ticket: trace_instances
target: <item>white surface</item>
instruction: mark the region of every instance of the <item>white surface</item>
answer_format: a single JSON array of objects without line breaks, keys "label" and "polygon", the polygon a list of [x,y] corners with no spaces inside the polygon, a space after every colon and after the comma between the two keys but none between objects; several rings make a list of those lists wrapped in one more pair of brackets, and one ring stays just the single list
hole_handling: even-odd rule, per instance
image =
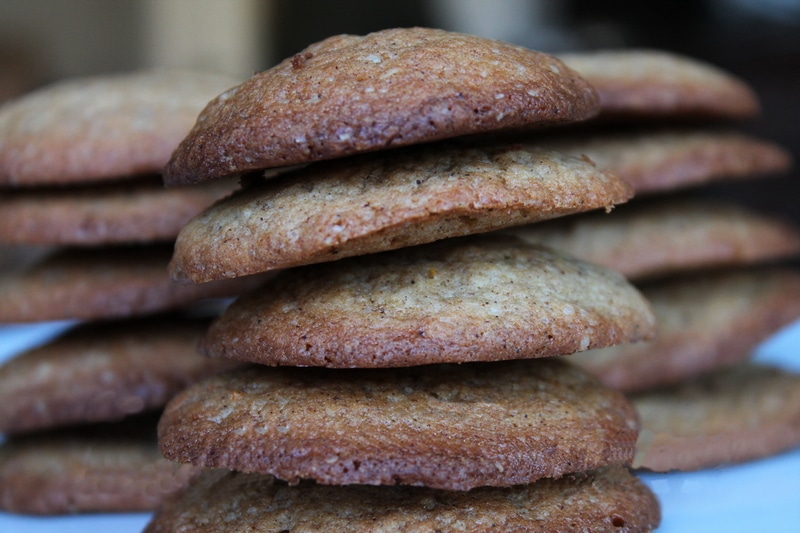
[{"label": "white surface", "polygon": [[[741,465],[690,473],[650,474],[641,476],[660,498],[664,518],[658,533],[682,533],[722,531],[726,533],[788,531],[800,530],[800,448],[774,457]],[[136,533],[141,532],[149,519],[148,514],[70,516],[49,518],[18,516],[0,513],[0,533],[78,533],[93,532]],[[762,344],[757,351],[757,359],[800,372],[800,322],[797,322]],[[66,327],[69,323],[52,323],[26,326],[0,326],[0,361],[27,347],[40,343]]]}]

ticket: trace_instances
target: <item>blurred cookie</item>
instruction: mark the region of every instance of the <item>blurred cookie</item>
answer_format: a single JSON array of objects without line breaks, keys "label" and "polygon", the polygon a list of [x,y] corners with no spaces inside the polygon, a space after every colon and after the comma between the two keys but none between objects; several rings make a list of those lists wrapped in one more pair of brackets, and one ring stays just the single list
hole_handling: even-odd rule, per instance
[{"label": "blurred cookie", "polygon": [[595,374],[607,385],[624,390],[640,390],[681,380],[749,357],[756,346],[776,331],[800,317],[800,273],[788,270],[770,269],[755,269],[733,272],[716,272],[672,280],[642,287],[643,294],[652,304],[659,328],[657,338],[650,342],[617,346],[570,356],[571,360]]},{"label": "blurred cookie", "polygon": [[213,360],[196,354],[195,347],[198,338],[208,325],[208,320],[164,316],[117,322],[96,322],[76,327],[44,345],[24,352],[0,365],[0,433],[18,433],[64,425],[117,420],[129,415],[162,407],[175,394],[193,382],[237,365],[229,361]]},{"label": "blurred cookie", "polygon": [[597,113],[597,96],[585,81],[552,56],[498,41],[435,29],[398,27],[361,36],[343,35],[331,37],[315,44],[215,98],[200,115],[192,131],[177,149],[164,171],[166,184],[190,183],[265,168],[297,164],[505,128],[546,125],[586,119]]},{"label": "blurred cookie", "polygon": [[146,71],[133,73],[64,80],[9,102],[0,109],[0,185],[23,186],[73,183],[105,180],[145,173],[160,172],[172,152],[190,130],[199,113],[211,98],[236,84],[238,80],[221,76],[185,71]]},{"label": "blurred cookie", "polygon": [[563,361],[552,359],[454,365],[426,365],[401,369],[339,370],[315,368],[272,368],[256,365],[247,370],[215,376],[184,390],[168,404],[159,423],[159,445],[166,458],[180,462],[274,475],[291,483],[308,478],[324,484],[418,485],[462,491],[481,486],[509,486],[613,464],[626,464],[631,460],[638,429],[635,414],[623,395],[600,385],[585,372]]},{"label": "blurred cookie", "polygon": [[664,130],[616,133],[608,132],[600,134],[556,137],[552,140],[542,140],[542,146],[575,156],[588,158],[600,168],[618,175],[630,184],[637,195],[660,193],[702,185],[715,181],[759,177],[788,171],[791,165],[791,155],[785,150],[776,144],[736,132],[693,130]]},{"label": "blurred cookie", "polygon": [[0,190],[0,210],[4,214],[0,222],[0,242],[10,243],[93,246],[103,244],[141,243],[172,240],[189,220],[217,200],[233,191],[236,185],[229,182],[217,182],[191,187],[177,187],[165,189],[160,177],[143,178],[111,183],[68,187],[24,188]]},{"label": "blurred cookie", "polygon": [[484,361],[552,356],[647,338],[654,334],[654,322],[647,301],[617,273],[561,256],[549,250],[508,237],[493,235],[449,240],[329,263],[290,269],[234,302],[212,325],[199,346],[208,355],[274,365],[348,367],[385,367],[447,362]]},{"label": "blurred cookie", "polygon": [[202,531],[208,533],[235,531],[335,531],[343,533],[370,531],[434,531],[444,533],[454,531],[488,532],[493,531],[652,531],[661,522],[658,500],[645,485],[622,468],[607,468],[591,472],[567,476],[557,480],[540,480],[534,484],[507,488],[481,488],[466,492],[437,490],[406,486],[384,487],[357,486],[333,487],[310,484],[288,486],[267,476],[210,470],[195,478],[185,491],[162,506],[145,529],[145,533],[165,533],[179,531]]},{"label": "blurred cookie", "polygon": [[598,170],[591,163],[525,144],[466,147],[439,145],[311,165],[293,175],[270,181],[222,201],[191,221],[180,233],[171,266],[172,277],[200,282],[372,253],[546,219],[624,202],[633,195],[628,185],[617,177]]},{"label": "blurred cookie", "polygon": [[637,50],[610,50],[565,54],[558,55],[560,59],[586,79],[598,92],[602,118],[630,118],[685,117],[743,119],[757,116],[761,110],[758,99],[751,87],[742,80],[719,68],[695,59],[665,51],[641,49]]},{"label": "blurred cookie", "polygon": [[128,512],[153,510],[168,496],[180,490],[197,471],[195,467],[168,462],[159,454],[154,433],[155,421],[152,417],[141,420],[63,430],[10,438],[0,445],[0,510],[16,513],[47,515],[86,512]]},{"label": "blurred cookie", "polygon": [[0,323],[71,319],[103,319],[133,316],[180,308],[204,299],[235,296],[260,284],[264,277],[248,277],[203,284],[179,284],[170,280],[167,271],[167,265],[172,252],[172,245],[149,245],[151,246],[89,249],[64,249],[45,257],[28,268],[9,272],[0,278]]},{"label": "blurred cookie", "polygon": [[764,262],[800,255],[800,231],[782,220],[759,214],[737,206],[707,201],[659,200],[647,202],[639,202],[617,208],[611,214],[597,213],[568,217],[555,221],[504,230],[529,242],[545,245],[592,263],[616,270],[632,280],[668,275],[686,271],[725,266],[734,266]]},{"label": "blurred cookie", "polygon": [[682,470],[694,470],[741,462],[769,456],[800,444],[800,376],[778,369],[752,364],[744,364],[725,370],[707,374],[701,378],[669,388],[650,391],[632,397],[642,422],[642,431],[637,447],[637,457],[634,466],[657,471]]}]

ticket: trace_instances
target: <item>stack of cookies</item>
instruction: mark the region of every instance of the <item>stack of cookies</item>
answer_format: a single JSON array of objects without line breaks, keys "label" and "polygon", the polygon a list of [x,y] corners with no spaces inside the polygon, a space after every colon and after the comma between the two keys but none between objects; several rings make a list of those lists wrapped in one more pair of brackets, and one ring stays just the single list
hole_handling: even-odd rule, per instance
[{"label": "stack of cookies", "polygon": [[596,90],[554,57],[495,41],[437,30],[414,28],[382,31],[362,37],[336,36],[316,44],[212,100],[164,169],[167,186],[195,184],[239,174],[243,190],[205,210],[180,231],[169,270],[175,279],[201,284],[276,271],[277,275],[233,302],[204,332],[198,349],[210,357],[248,362],[251,366],[202,380],[171,400],[159,423],[159,444],[166,458],[204,468],[183,493],[162,506],[148,527],[148,532],[240,530],[278,531],[449,530],[651,530],[659,524],[659,506],[652,493],[628,472],[638,435],[638,417],[626,398],[559,356],[652,338],[656,328],[650,305],[621,274],[494,231],[601,208],[607,212],[633,195],[630,185],[586,158],[568,156],[528,137],[595,116],[600,108]]},{"label": "stack of cookies", "polygon": [[[156,417],[115,422],[159,409],[184,386],[236,364],[199,357],[193,347],[208,323],[198,308],[200,300],[234,296],[257,279],[191,286],[171,282],[166,269],[178,231],[192,217],[234,188],[235,184],[221,182],[195,187],[165,189],[159,172],[209,99],[237,82],[226,77],[189,72],[158,71],[63,81],[12,101],[0,108],[0,239],[4,262],[0,276],[0,323],[32,323],[57,320],[82,322],[48,343],[21,354],[0,366],[0,432],[8,437],[0,449],[0,509],[43,514],[80,511],[149,510],[184,483],[193,470],[163,461],[155,444]],[[84,424],[101,424],[88,430]]]},{"label": "stack of cookies", "polygon": [[[800,231],[779,218],[701,197],[699,185],[718,180],[763,177],[787,170],[791,159],[781,147],[730,130],[731,121],[757,117],[759,104],[751,89],[741,81],[710,66],[662,52],[628,51],[563,56],[564,61],[585,76],[599,92],[602,107],[597,130],[570,134],[544,144],[566,153],[586,155],[601,167],[624,177],[636,191],[637,199],[608,218],[591,214],[512,230],[527,241],[549,245],[583,259],[615,269],[636,283],[652,304],[660,329],[655,341],[591,351],[570,357],[610,386],[629,393],[643,422],[635,466],[660,471],[697,469],[761,458],[800,444],[800,375],[745,362],[760,342],[800,316],[800,273],[777,263],[800,254]],[[670,126],[653,127],[669,120]]]}]

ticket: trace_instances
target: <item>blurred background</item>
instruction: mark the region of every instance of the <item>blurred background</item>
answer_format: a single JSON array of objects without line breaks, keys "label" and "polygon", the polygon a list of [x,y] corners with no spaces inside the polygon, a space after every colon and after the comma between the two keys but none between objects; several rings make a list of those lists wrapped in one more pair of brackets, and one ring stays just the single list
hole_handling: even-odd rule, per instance
[{"label": "blurred background", "polygon": [[[362,34],[389,27],[420,25],[467,32],[508,41],[546,52],[642,47],[666,49],[713,63],[750,82],[763,102],[763,116],[739,128],[783,144],[800,162],[800,0],[608,0],[600,2],[591,0],[68,0],[1,0],[0,5],[0,103],[39,86],[63,78],[155,67],[190,67],[233,74],[245,78],[297,52],[309,44],[336,33]],[[762,181],[727,184],[713,189],[713,194],[733,197],[760,209],[780,213],[800,221],[798,168],[789,175]]]}]

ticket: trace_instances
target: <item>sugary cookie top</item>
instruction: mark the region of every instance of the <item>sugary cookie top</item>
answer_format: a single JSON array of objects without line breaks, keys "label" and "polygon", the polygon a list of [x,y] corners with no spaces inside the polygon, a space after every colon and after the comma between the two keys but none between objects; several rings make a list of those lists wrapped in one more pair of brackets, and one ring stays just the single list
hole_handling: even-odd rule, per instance
[{"label": "sugary cookie top", "polygon": [[498,41],[435,29],[403,28],[380,31],[363,36],[338,35],[315,44],[214,99],[202,113],[191,133],[181,144],[165,169],[166,184],[195,182],[258,169],[302,163],[504,128],[568,122],[588,118],[597,113],[597,97],[588,84],[554,57]]}]

